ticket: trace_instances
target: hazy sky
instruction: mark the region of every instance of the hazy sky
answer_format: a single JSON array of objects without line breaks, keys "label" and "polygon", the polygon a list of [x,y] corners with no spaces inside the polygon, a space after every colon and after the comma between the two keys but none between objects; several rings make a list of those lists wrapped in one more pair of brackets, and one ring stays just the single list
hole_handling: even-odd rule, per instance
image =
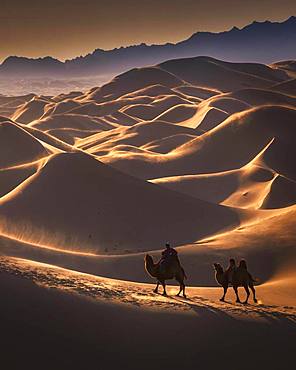
[{"label": "hazy sky", "polygon": [[143,42],[152,43],[176,42],[188,37],[196,31],[211,31],[215,32],[229,29],[235,26],[242,27],[254,20],[261,21],[266,20],[281,21],[292,15],[296,15],[296,0],[251,0],[245,1],[233,0],[146,0],[37,0],[0,0],[0,61],[10,55],[20,55],[34,57],[49,55],[63,59],[85,54],[92,51],[96,48],[109,49]]}]

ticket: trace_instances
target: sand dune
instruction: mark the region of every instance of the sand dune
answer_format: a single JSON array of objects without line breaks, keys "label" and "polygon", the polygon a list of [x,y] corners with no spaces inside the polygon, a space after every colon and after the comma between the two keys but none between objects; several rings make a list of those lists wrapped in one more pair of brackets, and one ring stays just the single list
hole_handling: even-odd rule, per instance
[{"label": "sand dune", "polygon": [[94,135],[82,140],[77,143],[78,148],[91,152],[95,148],[108,148],[112,149],[115,145],[120,145],[125,144],[140,147],[149,144],[154,141],[170,137],[173,135],[180,134],[197,135],[200,133],[194,130],[160,121],[155,121],[151,122],[147,122],[139,123],[131,127],[120,127],[116,129]]},{"label": "sand dune", "polygon": [[0,167],[2,169],[14,166],[21,164],[33,162],[43,157],[48,156],[48,151],[31,135],[19,126],[15,124],[10,121],[4,121],[0,123]]},{"label": "sand dune", "polygon": [[0,115],[5,115],[3,116],[9,117],[14,113],[19,106],[29,101],[35,96],[34,94],[30,94],[22,96],[5,96],[0,94]]},{"label": "sand dune", "polygon": [[47,133],[37,129],[33,127],[30,127],[26,125],[22,126],[23,130],[34,136],[43,146],[47,148],[47,151],[51,154],[61,152],[71,152],[76,151],[78,150],[74,147],[62,141],[55,137],[54,137]]},{"label": "sand dune", "polygon": [[192,85],[184,85],[176,88],[174,88],[174,90],[182,93],[188,95],[186,96],[195,97],[201,99],[207,99],[211,97],[221,93],[221,91],[216,89],[211,89],[203,87],[200,87]]},{"label": "sand dune", "polygon": [[158,96],[154,101],[149,104],[144,105],[138,104],[133,105],[126,108],[122,109],[122,111],[130,115],[144,120],[161,119],[161,113],[171,108],[172,109],[179,105],[185,105],[189,106],[192,103],[188,100],[175,95],[169,95],[167,96]]},{"label": "sand dune", "polygon": [[187,142],[195,138],[196,136],[191,134],[187,134],[183,133],[185,134],[177,134],[165,137],[164,138],[152,141],[147,144],[144,145],[140,148],[155,152],[164,154],[169,152]]},{"label": "sand dune", "polygon": [[236,91],[229,94],[230,96],[243,101],[253,106],[264,105],[289,105],[295,108],[296,104],[296,99],[294,98],[280,93],[267,90],[257,89],[244,89],[242,90]]},{"label": "sand dune", "polygon": [[195,58],[180,59],[168,61],[160,64],[159,67],[164,70],[174,74],[188,83],[202,87],[221,90],[221,91],[226,92],[248,87],[254,87],[261,88],[270,87],[274,83],[287,79],[287,75],[283,71],[279,71],[263,65],[247,63],[234,63],[222,62],[213,58],[205,57],[197,57]]},{"label": "sand dune", "polygon": [[113,128],[111,125],[105,124],[98,120],[94,117],[90,117],[86,115],[66,114],[54,114],[56,115],[51,115],[45,118],[34,121],[29,124],[29,127],[33,127],[43,131],[56,129],[67,128],[81,130],[97,131],[98,132],[102,130],[107,130]]},{"label": "sand dune", "polygon": [[262,206],[264,208],[278,208],[287,207],[296,204],[296,182],[290,180],[285,177],[281,176],[277,176],[273,182],[271,186],[270,190]]},{"label": "sand dune", "polygon": [[79,91],[73,91],[69,93],[62,93],[53,97],[52,100],[56,102],[62,101],[66,99],[73,99],[81,96],[82,94],[83,96],[83,92]]},{"label": "sand dune", "polygon": [[13,190],[25,180],[29,177],[36,173],[40,165],[39,161],[27,164],[8,168],[4,169],[0,169],[0,198]]},{"label": "sand dune", "polygon": [[84,97],[81,101],[91,101],[102,102],[108,100],[113,100],[121,96],[149,86],[159,84],[166,87],[171,88],[184,84],[181,80],[173,74],[156,67],[146,67],[144,68],[137,68],[122,74],[116,77],[109,83],[93,91],[89,94]]},{"label": "sand dune", "polygon": [[277,69],[286,73],[290,76],[295,77],[296,69],[296,64],[294,60],[283,60],[285,61],[281,61],[273,63],[270,65],[272,68]]},{"label": "sand dune", "polygon": [[[221,96],[216,96],[212,98],[209,99],[200,105],[204,104],[218,109],[230,115],[250,108],[249,104],[241,100],[235,96],[235,98],[233,98],[232,94],[224,94]],[[259,101],[258,105],[262,105]]]},{"label": "sand dune", "polygon": [[70,145],[75,145],[76,141],[80,139],[80,138],[84,138],[97,133],[99,131],[97,130],[83,130],[67,128],[59,128],[55,129],[52,129],[45,131],[45,133],[58,139]]},{"label": "sand dune", "polygon": [[46,106],[46,105],[50,103],[50,101],[45,99],[41,97],[33,97],[31,100],[24,104],[19,107],[12,116],[12,119],[20,123],[29,123],[34,120],[39,119],[44,114],[44,110]]},{"label": "sand dune", "polygon": [[[127,249],[132,251],[152,249],[162,244],[169,234],[176,244],[183,244],[239,223],[236,214],[227,208],[214,205],[185,196],[128,176],[99,162],[84,154],[60,154],[51,158],[43,168],[28,181],[0,201],[1,232],[32,242],[84,251],[95,251],[101,253],[124,253]],[[116,232],[112,232],[115,226]]]},{"label": "sand dune", "polygon": [[294,142],[295,122],[296,110],[279,106],[267,106],[253,109],[232,115],[217,127],[178,148],[167,155],[160,156],[156,159],[152,156],[143,156],[119,158],[103,157],[103,161],[134,175],[148,179],[178,175],[218,172],[240,168],[248,163],[257,156],[260,151],[275,137],[275,140],[271,147],[265,152],[264,159],[268,166],[278,173],[291,178],[295,178],[295,171],[292,161],[295,146]]},{"label": "sand dune", "polygon": [[285,81],[272,86],[270,89],[277,91],[281,93],[290,95],[294,97],[296,97],[296,79],[290,79],[292,80]]}]

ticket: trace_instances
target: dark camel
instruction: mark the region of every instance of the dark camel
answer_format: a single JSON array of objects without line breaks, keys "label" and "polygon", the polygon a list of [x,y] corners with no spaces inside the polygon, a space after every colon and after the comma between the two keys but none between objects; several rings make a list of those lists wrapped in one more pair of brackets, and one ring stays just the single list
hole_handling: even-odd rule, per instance
[{"label": "dark camel", "polygon": [[166,290],[166,286],[165,281],[171,279],[176,279],[180,285],[180,289],[177,295],[178,297],[183,290],[183,297],[186,298],[185,289],[184,279],[187,277],[184,270],[180,264],[177,259],[173,259],[164,270],[160,269],[160,262],[154,263],[153,258],[148,254],[144,258],[145,264],[145,268],[149,275],[157,279],[157,285],[153,292],[158,293],[159,284],[163,285],[163,295],[165,296],[167,295]]},{"label": "dark camel", "polygon": [[[238,293],[238,287],[244,287],[247,295],[246,300],[242,303],[246,304],[248,301],[250,294],[249,288],[252,289],[254,302],[257,303],[256,294],[254,286],[255,281],[247,270],[245,261],[241,261],[239,267],[235,270],[233,274],[232,285],[236,295],[236,302],[241,303]],[[224,288],[224,293],[220,301],[224,301],[227,291],[230,282],[229,282],[227,274],[219,263],[214,263],[214,268],[216,272],[215,276],[217,282]]]}]

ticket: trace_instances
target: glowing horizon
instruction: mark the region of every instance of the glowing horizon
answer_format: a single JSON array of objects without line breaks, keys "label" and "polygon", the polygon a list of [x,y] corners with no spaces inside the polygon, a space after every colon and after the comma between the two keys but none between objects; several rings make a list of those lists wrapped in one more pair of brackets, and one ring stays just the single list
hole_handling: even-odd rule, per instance
[{"label": "glowing horizon", "polygon": [[[65,0],[62,4],[56,0],[39,3],[34,0],[30,0],[26,3],[16,0],[3,5],[1,9],[0,36],[1,46],[0,63],[9,56],[23,56],[31,58],[50,56],[62,61],[90,53],[99,48],[106,50],[144,43],[149,44],[163,44],[169,42],[175,43],[183,40],[200,31],[219,32],[228,30],[235,26],[241,28],[255,21],[261,22],[266,20],[281,22],[296,13],[296,4],[290,0],[285,0],[279,5],[276,0],[269,1],[269,8],[264,2],[260,3],[252,0],[247,4],[235,3],[229,0],[222,2],[215,0],[207,4],[201,2],[188,0],[183,1],[177,0],[157,2],[149,1],[142,1],[140,7],[138,2],[131,0],[120,2],[114,0],[95,2],[87,0],[83,3]],[[212,11],[214,6],[220,15],[219,19]]]}]

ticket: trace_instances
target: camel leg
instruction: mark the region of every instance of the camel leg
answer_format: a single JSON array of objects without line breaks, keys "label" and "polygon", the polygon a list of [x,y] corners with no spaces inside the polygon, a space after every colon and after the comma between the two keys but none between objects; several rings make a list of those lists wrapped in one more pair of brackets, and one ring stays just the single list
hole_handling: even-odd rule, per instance
[{"label": "camel leg", "polygon": [[226,294],[228,289],[228,285],[223,287],[224,291],[224,293],[221,299],[219,300],[223,302],[225,299]]},{"label": "camel leg", "polygon": [[180,287],[179,291],[176,296],[179,296],[181,294],[183,287],[181,283],[180,285]]},{"label": "camel leg", "polygon": [[245,289],[247,295],[246,300],[242,303],[247,304],[248,302],[248,301],[250,293],[248,286],[249,285],[244,285],[244,289]]},{"label": "camel leg", "polygon": [[238,286],[233,286],[234,292],[235,290],[236,297],[236,301],[237,303],[241,303],[238,293]]},{"label": "camel leg", "polygon": [[177,295],[178,296],[180,295],[183,290],[183,295],[185,299],[186,297],[185,290],[185,286],[183,278],[179,277],[181,276],[176,276],[176,279],[177,281],[180,285],[180,289]]},{"label": "camel leg", "polygon": [[253,299],[256,304],[257,302],[255,289],[252,283],[250,284],[249,285],[249,286],[252,291],[253,295]]},{"label": "camel leg", "polygon": [[162,283],[163,289],[163,296],[167,296],[166,289],[166,285],[164,280],[160,281],[161,285]]},{"label": "camel leg", "polygon": [[186,298],[187,298],[187,297],[185,293],[185,285],[183,282],[183,297]]},{"label": "camel leg", "polygon": [[153,291],[154,293],[158,293],[159,281],[157,281],[157,283],[156,287]]}]

